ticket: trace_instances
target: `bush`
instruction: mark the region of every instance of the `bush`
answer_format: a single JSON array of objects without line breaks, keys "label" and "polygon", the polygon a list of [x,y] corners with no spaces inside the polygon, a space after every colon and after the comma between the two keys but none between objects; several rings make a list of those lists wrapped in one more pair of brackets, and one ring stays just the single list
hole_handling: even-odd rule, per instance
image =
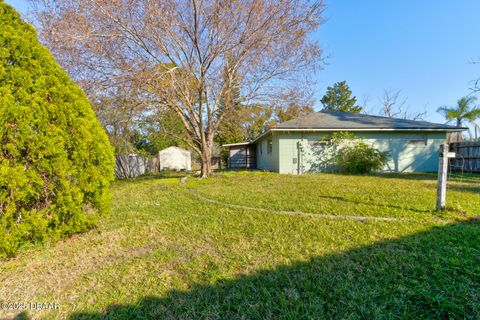
[{"label": "bush", "polygon": [[19,16],[11,7],[0,1],[0,209],[0,257],[11,256],[24,243],[42,241],[85,231],[94,226],[99,217],[109,212],[110,202],[109,184],[113,177],[113,150],[84,93],[68,76],[54,60],[49,51],[38,42],[33,28],[21,20]]},{"label": "bush", "polygon": [[353,141],[350,143],[346,144],[341,148],[336,156],[336,164],[342,171],[353,173],[369,173],[373,171],[380,170],[386,165],[387,159],[387,153],[378,150],[372,146],[362,141]]}]

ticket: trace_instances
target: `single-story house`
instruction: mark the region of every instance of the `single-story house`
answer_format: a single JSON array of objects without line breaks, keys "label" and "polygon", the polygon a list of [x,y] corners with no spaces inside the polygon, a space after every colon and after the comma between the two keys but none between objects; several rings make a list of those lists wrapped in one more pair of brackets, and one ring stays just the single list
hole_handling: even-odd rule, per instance
[{"label": "single-story house", "polygon": [[174,146],[172,146],[159,151],[159,158],[160,170],[168,169],[177,171],[181,170],[185,170],[190,171],[191,169],[191,152],[187,150]]},{"label": "single-story house", "polygon": [[349,132],[380,150],[388,152],[388,161],[384,169],[385,172],[432,172],[437,171],[440,145],[446,142],[447,133],[460,132],[467,129],[448,125],[427,122],[334,111],[319,111],[278,124],[256,138],[252,141],[223,145],[229,148],[229,167],[234,168],[254,168],[288,174],[299,174],[311,172],[326,171],[328,164],[322,162],[329,158],[321,151],[326,149],[327,140],[335,132]]}]

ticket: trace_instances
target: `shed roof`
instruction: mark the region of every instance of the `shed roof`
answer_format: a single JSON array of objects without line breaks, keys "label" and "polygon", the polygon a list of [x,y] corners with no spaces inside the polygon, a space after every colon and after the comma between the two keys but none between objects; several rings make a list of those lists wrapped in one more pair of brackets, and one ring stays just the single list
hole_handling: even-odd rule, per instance
[{"label": "shed roof", "polygon": [[179,147],[175,146],[172,146],[168,147],[159,151],[160,153],[172,150],[176,150],[186,154],[191,152],[189,150],[183,149]]}]

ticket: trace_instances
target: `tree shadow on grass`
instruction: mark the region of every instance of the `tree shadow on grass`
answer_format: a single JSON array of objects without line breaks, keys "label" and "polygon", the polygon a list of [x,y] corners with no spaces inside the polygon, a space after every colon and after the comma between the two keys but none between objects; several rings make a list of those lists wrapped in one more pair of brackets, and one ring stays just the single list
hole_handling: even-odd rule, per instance
[{"label": "tree shadow on grass", "polygon": [[318,198],[330,200],[340,201],[354,204],[359,205],[365,205],[372,206],[380,208],[388,208],[395,209],[406,210],[419,213],[431,213],[435,212],[434,208],[430,209],[431,210],[425,209],[420,209],[412,207],[406,206],[387,204],[377,203],[373,201],[363,201],[359,200],[349,199],[347,197],[339,196],[317,195],[314,197]]},{"label": "tree shadow on grass", "polygon": [[25,312],[22,312],[17,315],[12,319],[14,320],[28,320],[30,319],[29,315],[27,311],[23,311]]},{"label": "tree shadow on grass", "polygon": [[[372,173],[365,176],[372,176],[382,178],[392,179],[413,180],[430,180],[436,182],[438,173],[434,172],[429,173],[427,172],[420,172],[398,173],[390,173]],[[450,181],[470,183],[480,183],[480,174],[470,173],[466,173],[448,172],[448,180]]]},{"label": "tree shadow on grass", "polygon": [[[480,174],[469,174],[449,173],[448,176],[447,188],[457,191],[464,192],[468,192],[476,194],[480,193]],[[436,184],[437,180],[437,173],[373,173],[365,176],[370,176],[389,179],[411,180],[422,181],[430,181]],[[462,183],[467,185],[459,185],[454,183]]]},{"label": "tree shadow on grass", "polygon": [[374,173],[368,174],[375,177],[391,179],[413,180],[431,180],[435,181],[437,178],[437,173],[414,172],[404,173],[394,173],[387,172],[383,173]]},{"label": "tree shadow on grass", "polygon": [[480,319],[480,221],[472,220],[467,222],[452,224],[401,238],[384,241],[338,254],[313,258],[308,261],[281,266],[271,270],[263,270],[231,280],[216,281],[211,284],[194,285],[188,292],[172,291],[165,297],[146,296],[134,305],[111,305],[103,312],[96,313],[80,312],[71,315],[70,320],[90,319],[308,319]]},{"label": "tree shadow on grass", "polygon": [[479,195],[480,193],[480,184],[476,185],[478,186],[463,186],[451,185],[447,185],[447,193],[449,189],[450,190],[454,190],[460,192],[467,192],[472,193],[476,195]]},{"label": "tree shadow on grass", "polygon": [[186,177],[192,178],[197,176],[193,172],[177,171],[164,171],[166,172],[149,173],[132,178],[124,179],[118,179],[120,178],[115,179],[114,184],[120,185],[125,184],[130,184],[141,183],[147,181],[153,180],[176,179],[180,179]]}]

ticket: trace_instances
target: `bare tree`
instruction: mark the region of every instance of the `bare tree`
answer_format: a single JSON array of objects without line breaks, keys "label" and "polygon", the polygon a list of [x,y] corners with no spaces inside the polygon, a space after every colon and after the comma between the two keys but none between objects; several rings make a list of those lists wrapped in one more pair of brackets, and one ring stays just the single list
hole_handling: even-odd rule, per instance
[{"label": "bare tree", "polygon": [[206,177],[211,171],[210,159],[214,136],[224,116],[230,112],[228,105],[220,103],[221,97],[226,95],[234,83],[240,87],[240,100],[253,102],[265,100],[280,88],[311,72],[320,61],[321,51],[317,43],[311,40],[310,35],[322,21],[323,5],[321,1],[295,0],[128,0],[87,0],[83,1],[61,0],[31,0],[34,14],[34,22],[43,41],[70,75],[89,92],[109,92],[117,86],[130,86],[142,91],[142,97],[147,105],[172,109],[178,114],[187,133],[190,147],[200,155],[202,161],[201,176]]},{"label": "bare tree", "polygon": [[426,110],[420,112],[414,113],[409,113],[408,109],[406,105],[408,98],[401,96],[401,90],[387,90],[385,89],[382,96],[379,100],[382,106],[380,111],[380,115],[391,118],[396,118],[416,120],[423,120],[427,113]]},{"label": "bare tree", "polygon": [[107,95],[90,95],[91,102],[97,116],[111,137],[119,137],[121,136],[127,138],[138,120],[142,117],[145,110],[145,106],[143,106],[143,102],[136,99],[136,93],[118,89],[116,92],[111,92]]},{"label": "bare tree", "polygon": [[361,113],[366,114],[368,114],[370,108],[368,107],[370,100],[370,96],[367,94],[363,94],[361,98],[361,102],[359,104],[362,108],[362,109]]},{"label": "bare tree", "polygon": [[284,89],[280,90],[272,102],[271,106],[276,123],[280,123],[310,113],[314,112],[314,102],[315,98],[313,84],[307,81],[303,82],[300,82]]},{"label": "bare tree", "polygon": [[[473,86],[469,89],[475,94],[478,94],[480,91],[480,77],[478,77],[478,78],[471,81],[472,85]],[[480,64],[480,56],[473,58],[468,62],[474,65],[476,65]]]}]

